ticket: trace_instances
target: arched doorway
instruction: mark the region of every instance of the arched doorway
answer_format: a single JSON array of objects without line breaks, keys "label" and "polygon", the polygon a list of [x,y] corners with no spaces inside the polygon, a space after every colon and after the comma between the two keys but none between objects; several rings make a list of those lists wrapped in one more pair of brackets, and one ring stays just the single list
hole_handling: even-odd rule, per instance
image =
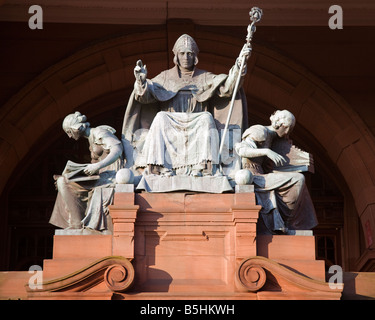
[{"label": "arched doorway", "polygon": [[[133,67],[136,60],[140,58],[147,64],[150,77],[171,65],[170,45],[177,37],[176,33],[168,30],[133,34],[100,43],[79,52],[51,67],[28,85],[5,105],[8,111],[3,119],[2,128],[8,132],[7,144],[3,148],[7,156],[6,160],[1,163],[7,175],[2,186],[4,200],[8,208],[3,217],[7,227],[14,217],[11,200],[14,190],[19,193],[19,185],[23,186],[31,169],[39,176],[43,173],[47,179],[60,168],[55,167],[53,172],[48,172],[46,165],[42,166],[40,159],[46,159],[45,154],[55,151],[51,146],[64,139],[61,129],[61,121],[66,114],[76,110],[86,113],[90,120],[100,119],[100,125],[107,115],[116,114],[115,124],[105,123],[116,126],[122,121],[123,112],[133,84]],[[345,200],[343,206],[343,219],[358,220],[358,213],[366,220],[366,207],[371,201],[369,194],[373,187],[371,176],[365,161],[374,156],[369,150],[375,150],[368,147],[375,145],[373,140],[366,132],[365,126],[338,95],[303,68],[279,54],[257,44],[247,70],[249,74],[244,86],[249,103],[249,122],[268,123],[267,118],[275,108],[288,108],[296,115],[298,124],[293,137],[297,145],[313,153],[321,169],[320,174],[337,186]],[[226,73],[233,63],[242,45],[242,40],[230,36],[209,32],[196,26],[192,31],[201,51],[199,67],[216,73]],[[359,256],[358,229],[354,237],[355,257]],[[352,258],[346,258],[348,270],[354,268]],[[351,156],[354,148],[356,152],[356,157]],[[353,176],[354,168],[357,174]],[[11,251],[11,245],[6,252]]]}]

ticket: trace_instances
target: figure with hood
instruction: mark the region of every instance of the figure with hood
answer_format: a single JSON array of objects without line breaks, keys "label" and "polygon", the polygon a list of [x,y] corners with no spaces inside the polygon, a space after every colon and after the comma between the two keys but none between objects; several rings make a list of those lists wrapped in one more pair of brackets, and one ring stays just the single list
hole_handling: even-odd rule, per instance
[{"label": "figure with hood", "polygon": [[[173,48],[175,67],[162,72],[153,79],[147,79],[147,68],[139,59],[134,70],[136,80],[133,92],[129,100],[123,124],[123,142],[127,159],[126,167],[152,174],[201,176],[218,174],[233,175],[241,166],[240,160],[233,150],[234,143],[240,141],[242,128],[247,126],[246,100],[241,89],[237,94],[229,128],[229,133],[226,138],[226,147],[221,157],[220,168],[224,169],[219,171],[219,148],[221,131],[224,127],[228,113],[228,108],[234,89],[236,80],[240,72],[239,62],[242,57],[248,58],[251,49],[244,46],[235,64],[230,70],[228,75],[223,74],[217,75],[197,68],[199,48],[193,38],[185,34],[178,38]],[[240,76],[243,78],[246,72],[246,67]]]}]

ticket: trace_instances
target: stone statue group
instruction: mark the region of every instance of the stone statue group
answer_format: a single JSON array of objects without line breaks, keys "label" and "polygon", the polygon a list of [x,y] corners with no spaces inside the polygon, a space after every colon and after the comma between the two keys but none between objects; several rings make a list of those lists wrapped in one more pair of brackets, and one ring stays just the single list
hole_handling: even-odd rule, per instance
[{"label": "stone statue group", "polygon": [[[251,48],[245,45],[228,74],[215,74],[197,68],[199,49],[194,39],[185,34],[178,38],[173,48],[175,66],[151,79],[147,79],[147,68],[140,59],[134,69],[135,83],[125,113],[121,138],[116,137],[114,128],[104,125],[92,128],[84,115],[79,112],[67,115],[63,122],[63,129],[69,137],[77,140],[81,138],[88,139],[92,162],[88,164],[79,164],[68,161],[62,174],[55,177],[58,192],[50,223],[64,229],[87,229],[99,232],[111,230],[111,223],[108,211],[118,183],[133,183],[135,189],[151,192],[170,192],[184,190],[219,193],[232,191],[236,184],[253,183],[257,201],[261,206],[260,216],[265,233],[286,233],[288,229],[299,230],[313,228],[317,223],[314,207],[305,185],[301,167],[291,165],[293,156],[288,157],[288,151],[295,147],[289,142],[289,135],[295,126],[295,117],[288,110],[277,110],[270,117],[271,125],[254,125],[247,128],[247,106],[243,89],[236,90],[236,80],[241,85],[246,74],[246,62],[251,53]],[[252,177],[246,182],[236,181],[236,174],[243,169]],[[223,134],[226,125],[228,132]],[[221,142],[225,148],[220,148]],[[228,118],[229,107],[231,112]]]}]

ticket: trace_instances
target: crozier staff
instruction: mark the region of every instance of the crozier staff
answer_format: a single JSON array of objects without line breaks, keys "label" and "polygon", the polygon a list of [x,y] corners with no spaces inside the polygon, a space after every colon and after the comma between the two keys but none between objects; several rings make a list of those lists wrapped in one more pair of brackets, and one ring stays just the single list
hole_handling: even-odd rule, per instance
[{"label": "crozier staff", "polygon": [[[246,61],[251,50],[246,46],[242,49],[236,63],[230,70],[228,75],[223,74],[217,75],[197,68],[199,48],[191,36],[184,34],[176,42],[173,48],[175,67],[161,73],[153,79],[147,79],[147,69],[142,62],[138,61],[134,70],[135,78],[134,90],[130,98],[125,115],[123,129],[123,140],[126,154],[134,154],[133,159],[127,159],[127,166],[134,165],[133,169],[148,168],[150,173],[169,175],[173,174],[198,176],[215,174],[215,169],[212,165],[218,164],[219,137],[217,129],[223,128],[226,117],[229,100],[232,96],[236,81],[240,72],[240,61]],[[246,103],[243,96],[236,100],[233,108],[235,116],[231,120],[231,127],[241,130],[244,119],[243,114],[246,110]],[[246,72],[242,72],[239,77],[243,78]]]},{"label": "crozier staff", "polygon": [[248,25],[246,43],[243,50],[246,48],[249,53],[246,55],[241,56],[240,65],[240,72],[237,78],[233,92],[229,110],[227,118],[222,136],[219,151],[219,156],[221,156],[223,149],[225,140],[233,110],[234,103],[236,95],[238,91],[242,73],[245,65],[251,53],[252,48],[251,43],[252,37],[256,30],[255,23],[259,22],[263,14],[262,10],[254,6],[249,13],[252,23]]}]

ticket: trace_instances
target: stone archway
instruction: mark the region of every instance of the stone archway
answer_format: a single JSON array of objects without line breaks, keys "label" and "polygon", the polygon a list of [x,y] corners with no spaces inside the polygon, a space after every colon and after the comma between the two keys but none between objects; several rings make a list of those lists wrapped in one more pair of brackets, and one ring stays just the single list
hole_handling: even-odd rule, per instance
[{"label": "stone archway", "polygon": [[[8,101],[0,115],[0,147],[2,159],[0,165],[3,176],[0,186],[1,193],[9,182],[18,164],[28,156],[36,144],[50,128],[60,124],[64,116],[88,102],[121,90],[129,90],[133,84],[133,67],[136,60],[142,57],[147,65],[151,77],[158,72],[167,68],[170,60],[170,49],[166,50],[166,44],[174,40],[174,33],[154,32],[133,34],[96,44],[75,54],[51,67],[36,78]],[[375,141],[363,122],[344,100],[324,83],[305,69],[281,55],[262,46],[256,44],[248,69],[249,76],[244,86],[247,95],[269,106],[287,107],[297,116],[297,122],[323,146],[327,158],[336,165],[348,185],[363,225],[375,231],[375,219],[372,213],[375,209]],[[227,72],[236,57],[242,45],[241,40],[196,29],[193,35],[201,49],[199,67],[216,73]],[[216,53],[220,47],[220,55]]]}]

